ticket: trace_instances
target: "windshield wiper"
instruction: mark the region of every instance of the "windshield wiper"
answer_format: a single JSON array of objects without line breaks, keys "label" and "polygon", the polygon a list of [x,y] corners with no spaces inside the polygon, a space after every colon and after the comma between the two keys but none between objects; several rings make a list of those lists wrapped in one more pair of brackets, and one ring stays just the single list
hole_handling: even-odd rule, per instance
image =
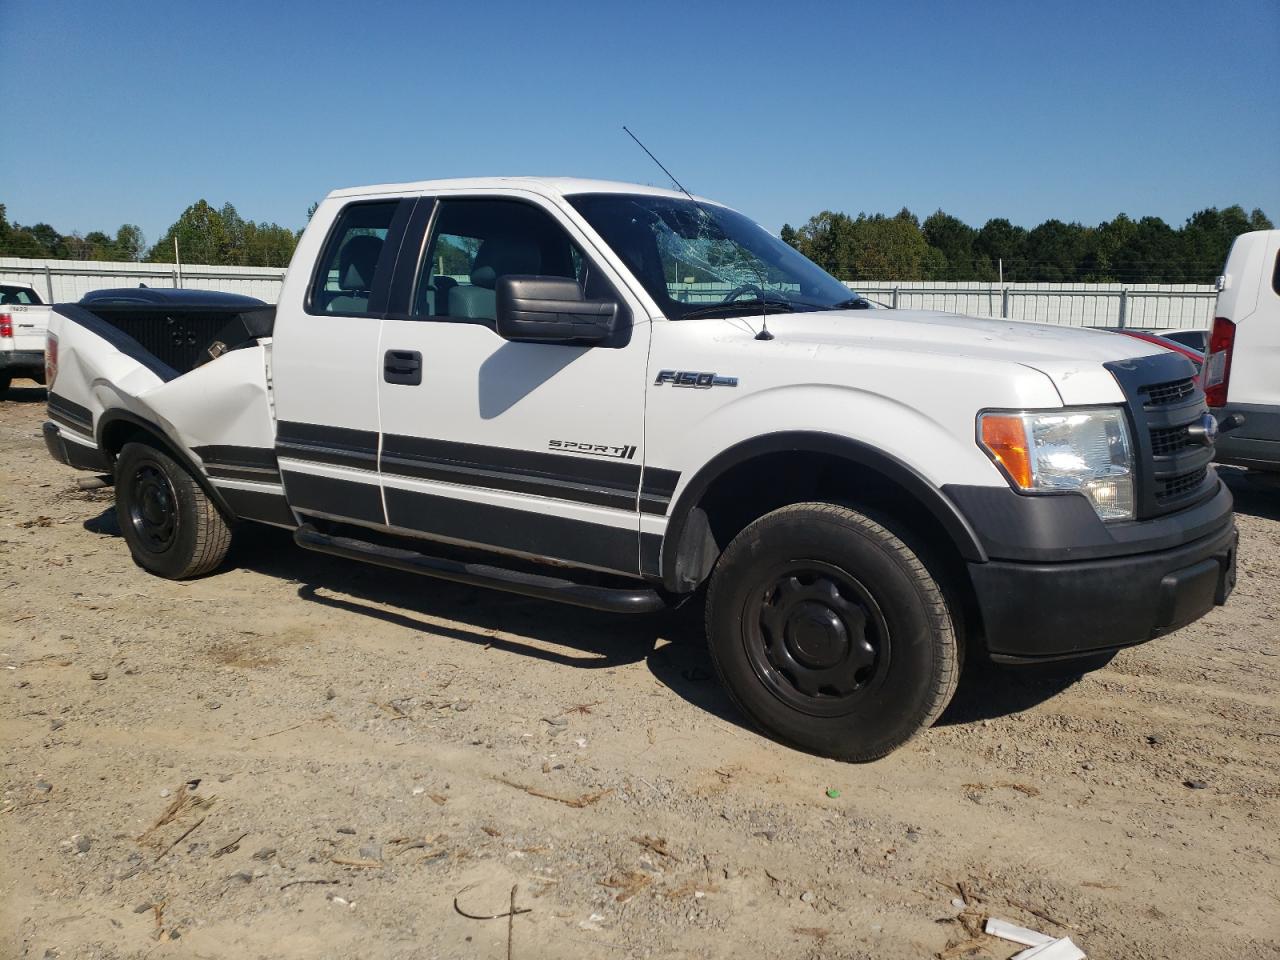
[{"label": "windshield wiper", "polygon": [[860,307],[859,304],[874,303],[881,306],[885,306],[864,296],[858,296],[821,308],[826,310],[851,309],[866,309],[866,307]]},{"label": "windshield wiper", "polygon": [[749,315],[763,312],[772,307],[774,312],[794,312],[796,308],[791,302],[783,300],[769,300],[751,299],[712,304],[691,310],[681,315],[680,319],[689,319],[705,316],[711,316],[723,311],[744,311]]}]

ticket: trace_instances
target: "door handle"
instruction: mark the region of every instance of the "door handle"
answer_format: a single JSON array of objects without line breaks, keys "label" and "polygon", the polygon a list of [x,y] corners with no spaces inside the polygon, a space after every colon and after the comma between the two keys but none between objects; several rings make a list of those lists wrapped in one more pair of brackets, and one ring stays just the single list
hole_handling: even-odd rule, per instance
[{"label": "door handle", "polygon": [[422,380],[422,371],[421,352],[415,351],[387,350],[384,355],[384,381],[392,384],[413,385],[420,385]]}]

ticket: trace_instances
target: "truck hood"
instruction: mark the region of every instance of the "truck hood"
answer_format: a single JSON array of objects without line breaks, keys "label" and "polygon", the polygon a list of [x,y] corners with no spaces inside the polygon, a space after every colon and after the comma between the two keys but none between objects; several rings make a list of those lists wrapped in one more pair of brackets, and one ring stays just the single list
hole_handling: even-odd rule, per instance
[{"label": "truck hood", "polygon": [[[844,310],[772,315],[768,317],[769,330],[779,341],[833,348],[899,349],[968,359],[1014,362],[1037,370],[1050,377],[1065,404],[1119,402],[1124,398],[1104,363],[1165,352],[1162,347],[1116,333],[1045,324],[988,319],[934,311],[910,310]],[[736,319],[759,327],[759,318],[749,315]]]}]

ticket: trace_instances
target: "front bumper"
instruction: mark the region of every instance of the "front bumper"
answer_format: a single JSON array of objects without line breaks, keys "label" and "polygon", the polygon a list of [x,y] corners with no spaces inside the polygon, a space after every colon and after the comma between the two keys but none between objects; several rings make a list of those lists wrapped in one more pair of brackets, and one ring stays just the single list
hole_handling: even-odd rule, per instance
[{"label": "front bumper", "polygon": [[1219,481],[1211,496],[1194,506],[1149,520],[1104,524],[1084,498],[1075,494],[1033,497],[994,487],[944,487],[945,491],[967,517],[989,560],[967,564],[990,656],[997,661],[1011,662],[1062,659],[1093,654],[1141,643],[1184,626],[1223,603],[1234,585],[1236,534],[1230,491]]},{"label": "front bumper", "polygon": [[1228,515],[1219,531],[1173,549],[1090,561],[1058,563],[1027,563],[996,561],[968,565],[983,620],[988,652],[995,661],[1012,662],[1059,659],[1092,654],[1141,643],[1191,623],[1225,602],[1235,584],[1237,533],[1232,515]]}]

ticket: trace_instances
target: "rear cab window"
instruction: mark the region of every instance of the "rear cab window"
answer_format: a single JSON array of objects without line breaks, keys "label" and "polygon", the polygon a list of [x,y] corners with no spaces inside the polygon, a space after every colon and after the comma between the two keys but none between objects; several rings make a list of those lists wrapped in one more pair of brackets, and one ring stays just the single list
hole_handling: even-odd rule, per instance
[{"label": "rear cab window", "polygon": [[399,199],[351,203],[340,212],[331,230],[318,263],[309,296],[308,313],[369,317],[384,308],[385,292],[395,260],[395,238],[398,214],[407,203]]},{"label": "rear cab window", "polygon": [[33,289],[25,287],[6,285],[0,285],[0,305],[39,305],[43,303]]}]

